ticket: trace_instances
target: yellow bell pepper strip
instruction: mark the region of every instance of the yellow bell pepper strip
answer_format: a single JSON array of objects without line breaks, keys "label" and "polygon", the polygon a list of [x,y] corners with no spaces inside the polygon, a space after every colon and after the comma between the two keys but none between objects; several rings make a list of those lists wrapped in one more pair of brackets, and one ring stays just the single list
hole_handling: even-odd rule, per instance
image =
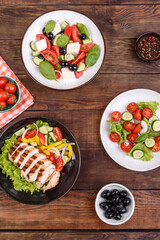
[{"label": "yellow bell pepper strip", "polygon": [[63,143],[59,145],[55,148],[59,149],[63,148],[69,144],[67,143]]},{"label": "yellow bell pepper strip", "polygon": [[35,137],[27,139],[25,138],[24,138],[20,140],[25,143],[29,143],[36,142],[38,146],[41,146],[40,140],[38,135],[35,136]]},{"label": "yellow bell pepper strip", "polygon": [[66,161],[69,162],[71,160],[73,152],[72,146],[69,144],[68,143],[69,154],[68,155],[69,159]]},{"label": "yellow bell pepper strip", "polygon": [[50,152],[47,150],[43,150],[43,153],[47,154],[45,155],[50,155]]},{"label": "yellow bell pepper strip", "polygon": [[42,146],[41,145],[40,139],[38,135],[37,135],[34,137],[36,142],[38,146]]},{"label": "yellow bell pepper strip", "polygon": [[62,141],[57,142],[50,145],[44,146],[42,146],[40,147],[42,151],[46,149],[48,149],[53,147],[57,147],[58,145],[62,144]]}]

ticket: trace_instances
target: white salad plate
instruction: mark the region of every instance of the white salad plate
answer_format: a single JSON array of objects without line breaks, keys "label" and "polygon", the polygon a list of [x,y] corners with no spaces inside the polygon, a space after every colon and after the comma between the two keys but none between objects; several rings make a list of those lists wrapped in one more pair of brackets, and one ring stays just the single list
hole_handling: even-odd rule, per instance
[{"label": "white salad plate", "polygon": [[[27,70],[33,79],[39,83],[45,86],[53,89],[62,90],[67,90],[76,88],[81,86],[87,83],[96,75],[100,68],[103,62],[105,53],[105,46],[103,38],[101,33],[97,27],[94,22],[84,15],[77,12],[65,10],[59,10],[55,11],[49,12],[39,17],[29,26],[24,35],[22,42],[21,50],[22,60]],[[88,29],[90,34],[90,38],[99,46],[100,50],[100,54],[98,59],[95,65],[89,68],[84,72],[83,76],[78,79],[68,79],[57,81],[53,80],[49,80],[42,76],[40,72],[38,67],[33,63],[32,56],[32,51],[30,48],[30,42],[35,40],[37,34],[41,34],[44,27],[49,20],[59,21],[60,24],[66,21],[71,25],[78,23],[76,22],[83,23]]]},{"label": "white salad plate", "polygon": [[[124,167],[131,170],[138,171],[146,171],[154,169],[160,166],[160,152],[158,152],[154,153],[154,158],[149,161],[147,161],[137,160],[130,156],[127,156],[126,153],[121,150],[120,146],[116,143],[111,142],[109,138],[109,129],[111,125],[105,120],[110,120],[110,114],[114,111],[120,111],[121,113],[125,111],[127,106],[130,102],[134,102],[138,103],[144,101],[142,102],[156,101],[160,103],[160,94],[152,90],[146,89],[133,89],[135,90],[130,90],[120,94],[111,101],[106,108],[102,116],[100,126],[100,134],[102,143],[106,151],[111,158],[117,163],[123,167]],[[156,112],[156,116],[160,118],[160,105],[158,109]]]}]

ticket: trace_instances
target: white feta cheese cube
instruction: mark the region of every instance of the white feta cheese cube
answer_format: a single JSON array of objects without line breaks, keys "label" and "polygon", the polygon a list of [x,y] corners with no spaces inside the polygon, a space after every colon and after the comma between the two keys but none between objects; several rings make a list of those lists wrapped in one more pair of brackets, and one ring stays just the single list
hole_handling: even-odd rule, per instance
[{"label": "white feta cheese cube", "polygon": [[61,70],[62,74],[62,78],[65,79],[75,79],[75,75],[74,72],[71,71],[67,68],[62,68]]},{"label": "white feta cheese cube", "polygon": [[54,30],[52,32],[55,37],[58,33],[62,32],[61,31],[61,27],[59,23],[60,22],[56,22],[56,24]]},{"label": "white feta cheese cube", "polygon": [[67,54],[70,53],[76,55],[80,54],[79,53],[80,47],[80,43],[78,42],[74,42],[76,43],[71,43],[67,45]]},{"label": "white feta cheese cube", "polygon": [[46,39],[41,39],[43,40],[38,41],[35,43],[38,51],[40,52],[41,51],[45,50],[47,48],[47,44]]}]

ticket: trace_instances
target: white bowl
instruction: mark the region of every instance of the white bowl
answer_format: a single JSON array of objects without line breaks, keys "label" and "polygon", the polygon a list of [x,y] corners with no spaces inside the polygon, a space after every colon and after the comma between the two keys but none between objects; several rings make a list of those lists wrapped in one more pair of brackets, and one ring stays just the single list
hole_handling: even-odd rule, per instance
[{"label": "white bowl", "polygon": [[[110,225],[118,225],[122,224],[126,222],[130,219],[133,214],[135,207],[135,201],[133,196],[130,190],[124,186],[120,184],[114,183],[106,185],[102,188],[101,188],[96,197],[95,204],[95,209],[98,216],[102,221]],[[131,202],[129,206],[127,206],[127,210],[128,210],[126,213],[122,214],[122,216],[121,220],[116,220],[112,218],[113,219],[107,219],[104,215],[104,210],[101,209],[99,205],[100,203],[105,201],[104,198],[101,197],[101,193],[105,190],[108,190],[106,189],[110,190],[117,189],[121,191],[123,190],[127,191],[128,195],[128,196],[131,200]]]},{"label": "white bowl", "polygon": [[[41,84],[50,88],[60,90],[67,90],[76,88],[81,86],[85,84],[91,80],[95,76],[99,70],[103,62],[105,53],[105,48],[104,41],[102,35],[97,27],[92,20],[82,14],[73,11],[63,10],[56,10],[58,11],[53,11],[45,14],[37,18],[28,28],[25,33],[22,41],[21,52],[22,58],[24,65],[31,76],[35,80]],[[90,36],[94,43],[98,45],[100,49],[100,55],[95,65],[89,68],[84,72],[83,76],[78,79],[70,79],[62,80],[58,82],[54,80],[48,80],[40,74],[38,67],[33,63],[32,56],[32,52],[30,48],[30,42],[35,40],[36,34],[42,33],[42,29],[49,20],[53,20],[61,22],[66,21],[70,24],[75,24],[78,22],[85,24],[90,32]]]}]

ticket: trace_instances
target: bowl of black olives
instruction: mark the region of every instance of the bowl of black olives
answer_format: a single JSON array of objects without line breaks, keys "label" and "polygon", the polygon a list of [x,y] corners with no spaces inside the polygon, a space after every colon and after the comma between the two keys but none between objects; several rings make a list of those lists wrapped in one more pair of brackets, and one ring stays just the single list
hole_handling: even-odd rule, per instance
[{"label": "bowl of black olives", "polygon": [[104,222],[111,225],[119,225],[124,223],[130,219],[133,214],[135,207],[135,201],[131,191],[124,186],[119,184],[113,183],[107,185],[100,189],[98,193],[96,198],[95,205],[96,212],[99,218]]}]

